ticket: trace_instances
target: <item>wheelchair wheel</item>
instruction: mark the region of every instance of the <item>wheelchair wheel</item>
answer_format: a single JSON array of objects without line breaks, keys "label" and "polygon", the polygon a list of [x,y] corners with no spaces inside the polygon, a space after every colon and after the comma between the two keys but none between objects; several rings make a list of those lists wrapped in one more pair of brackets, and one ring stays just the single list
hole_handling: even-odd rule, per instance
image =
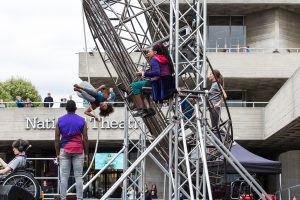
[{"label": "wheelchair wheel", "polygon": [[19,172],[14,172],[10,174],[4,179],[3,184],[4,185],[12,185],[20,187],[26,190],[32,194],[36,200],[40,199],[40,186],[37,180],[35,179],[34,178],[32,174],[24,171],[17,171]]}]

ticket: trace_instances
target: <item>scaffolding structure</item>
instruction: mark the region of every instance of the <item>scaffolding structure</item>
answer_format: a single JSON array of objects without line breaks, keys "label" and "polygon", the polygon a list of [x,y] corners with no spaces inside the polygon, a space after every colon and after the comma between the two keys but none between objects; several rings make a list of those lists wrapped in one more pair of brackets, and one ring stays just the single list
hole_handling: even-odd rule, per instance
[{"label": "scaffolding structure", "polygon": [[[110,75],[112,70],[108,65],[112,65],[118,76],[114,81],[115,85],[123,84],[127,92],[120,92],[125,102],[124,146],[119,153],[124,153],[124,173],[115,183],[100,199],[107,199],[119,186],[123,185],[123,199],[127,199],[126,194],[127,188],[132,187],[141,194],[140,199],[144,199],[144,192],[146,157],[150,157],[168,179],[168,193],[164,199],[179,199],[182,195],[187,199],[213,199],[213,187],[223,181],[225,171],[218,168],[221,158],[225,160],[234,167],[259,196],[266,193],[234,157],[229,151],[233,142],[231,117],[222,91],[218,95],[225,100],[222,119],[220,115],[218,126],[212,127],[209,116],[215,109],[211,109],[208,91],[207,76],[213,69],[206,55],[206,35],[207,31],[206,16],[206,0],[111,0],[83,0],[83,6],[85,15],[98,51]],[[147,66],[145,51],[159,42],[168,47],[175,70],[175,83],[177,92],[166,107],[151,102],[151,106],[156,111],[156,115],[142,119],[144,123],[138,125],[138,129],[128,130],[128,119],[141,120],[133,117],[131,113],[135,107],[135,101],[134,96],[127,97],[131,92],[130,84],[141,79],[135,76],[135,72],[139,71]],[[137,159],[133,161],[128,157],[132,151],[137,152]],[[188,104],[189,110],[181,108],[184,102]],[[95,179],[93,179],[83,187],[86,188]],[[187,112],[194,113],[192,117],[188,117]],[[116,156],[105,166],[107,167],[116,157]]]}]

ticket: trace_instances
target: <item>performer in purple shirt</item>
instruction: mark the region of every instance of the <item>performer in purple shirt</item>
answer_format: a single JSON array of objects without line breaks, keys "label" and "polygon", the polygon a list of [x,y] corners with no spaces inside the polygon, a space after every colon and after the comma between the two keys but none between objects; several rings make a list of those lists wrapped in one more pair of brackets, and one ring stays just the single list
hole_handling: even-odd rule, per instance
[{"label": "performer in purple shirt", "polygon": [[62,200],[66,200],[66,193],[68,185],[68,181],[70,173],[71,165],[73,166],[74,175],[76,183],[76,195],[78,200],[83,200],[83,183],[82,176],[84,161],[84,157],[87,162],[88,160],[88,144],[87,127],[84,119],[76,114],[75,115],[76,107],[76,103],[72,100],[68,100],[66,106],[67,114],[59,118],[56,126],[55,133],[55,147],[57,159],[60,165],[60,196]]}]

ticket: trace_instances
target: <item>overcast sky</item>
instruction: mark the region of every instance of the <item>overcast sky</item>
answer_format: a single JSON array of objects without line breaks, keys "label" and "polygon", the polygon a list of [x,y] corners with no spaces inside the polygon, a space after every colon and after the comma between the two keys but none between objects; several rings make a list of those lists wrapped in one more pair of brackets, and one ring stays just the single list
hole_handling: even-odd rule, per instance
[{"label": "overcast sky", "polygon": [[[81,81],[78,77],[78,52],[84,51],[84,42],[83,29],[81,0],[0,0],[1,4],[0,9],[0,81],[2,82],[13,76],[23,78],[32,82],[37,88],[43,99],[46,95],[50,91],[55,101],[60,101],[60,98],[72,95],[77,100],[76,95],[73,91],[72,85],[76,82]],[[88,50],[94,47],[90,34],[88,32]]]}]

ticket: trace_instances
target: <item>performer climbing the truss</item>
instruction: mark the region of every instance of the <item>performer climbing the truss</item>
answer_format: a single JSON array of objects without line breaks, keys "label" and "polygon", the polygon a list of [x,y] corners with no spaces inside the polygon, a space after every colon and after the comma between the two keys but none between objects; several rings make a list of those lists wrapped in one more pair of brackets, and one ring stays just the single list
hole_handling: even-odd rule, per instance
[{"label": "performer climbing the truss", "polygon": [[143,72],[137,72],[136,75],[143,77],[150,78],[150,81],[146,80],[131,83],[131,87],[134,95],[135,95],[139,110],[136,114],[136,116],[143,116],[141,117],[153,116],[155,113],[153,109],[149,108],[149,104],[146,98],[142,97],[142,88],[151,85],[152,91],[152,100],[156,103],[161,103],[165,100],[170,99],[173,95],[175,91],[175,87],[174,78],[171,74],[174,72],[172,63],[169,55],[167,50],[163,44],[156,44],[148,51],[147,56],[149,59],[150,69]]},{"label": "performer climbing the truss", "polygon": [[84,113],[89,116],[94,117],[96,117],[92,113],[92,111],[99,107],[100,111],[99,115],[102,116],[107,116],[114,111],[114,110],[111,104],[105,103],[108,97],[108,92],[105,86],[106,85],[102,85],[96,89],[91,86],[88,82],[83,82],[85,86],[82,86],[78,84],[74,84],[74,91],[78,91],[80,97],[86,100],[91,103],[91,106],[87,108],[87,109]]},{"label": "performer climbing the truss", "polygon": [[223,94],[225,99],[227,98],[227,95],[223,88],[224,86],[224,78],[218,69],[214,69],[208,78],[212,83],[211,87],[209,91],[209,95],[208,96],[210,113],[211,123],[212,128],[218,128],[221,115],[221,104],[222,104],[224,100],[223,98]]}]

